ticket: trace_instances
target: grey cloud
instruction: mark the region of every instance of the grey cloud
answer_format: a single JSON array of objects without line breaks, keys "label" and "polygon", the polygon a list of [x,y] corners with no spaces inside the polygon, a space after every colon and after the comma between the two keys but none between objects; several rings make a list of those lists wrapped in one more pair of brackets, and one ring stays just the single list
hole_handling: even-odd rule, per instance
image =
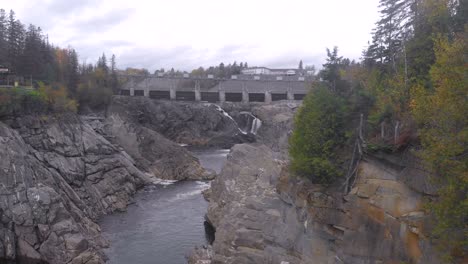
[{"label": "grey cloud", "polygon": [[302,56],[298,54],[290,53],[292,54],[284,54],[271,59],[264,62],[266,67],[267,66],[273,68],[294,68],[298,67],[299,61],[302,60],[304,65],[304,66],[309,65],[315,65],[316,67],[320,67],[324,60],[325,54],[321,55],[316,55]]},{"label": "grey cloud", "polygon": [[135,67],[146,68],[152,71],[161,67],[168,68],[175,67],[173,68],[183,69],[187,70],[193,67],[192,53],[192,48],[188,46],[179,46],[169,50],[155,50],[141,49],[136,47],[127,51],[120,55],[117,59],[119,67],[125,68],[128,67]]},{"label": "grey cloud", "polygon": [[[233,45],[224,47],[214,52],[210,50],[194,50],[189,46],[181,46],[168,50],[160,50],[158,51],[136,48],[131,49],[117,57],[118,64],[120,68],[133,67],[146,68],[152,71],[161,68],[169,69],[173,67],[182,70],[191,70],[201,66],[205,67],[217,65],[221,62],[227,63],[247,61],[251,66],[255,65],[276,68],[284,68],[288,67],[297,68],[299,60],[303,59],[304,65],[314,65],[318,68],[323,61],[324,56],[320,55],[312,56],[302,56],[299,54],[291,54],[276,56],[272,59],[267,61],[251,58],[248,56],[253,51],[245,46],[237,46]],[[207,54],[213,54],[208,56]]]},{"label": "grey cloud", "polygon": [[75,22],[72,25],[76,30],[84,32],[88,32],[90,31],[99,33],[100,31],[104,31],[117,25],[121,23],[130,17],[134,13],[135,9],[116,9],[101,15],[88,18]]},{"label": "grey cloud", "polygon": [[65,16],[72,13],[79,11],[86,8],[94,3],[94,1],[92,0],[78,0],[68,1],[60,0],[56,0],[54,1],[50,1],[46,6],[48,13],[53,13],[54,15],[58,15]]},{"label": "grey cloud", "polygon": [[[67,17],[71,14],[79,12],[84,9],[92,5],[93,5],[93,0],[75,0],[71,1],[63,0],[54,0],[50,1],[42,0],[31,2],[30,6],[24,7],[24,17],[20,18],[23,22],[28,24],[31,23],[44,29],[48,30],[52,28],[61,21],[66,21]],[[48,19],[43,19],[46,17]]]}]

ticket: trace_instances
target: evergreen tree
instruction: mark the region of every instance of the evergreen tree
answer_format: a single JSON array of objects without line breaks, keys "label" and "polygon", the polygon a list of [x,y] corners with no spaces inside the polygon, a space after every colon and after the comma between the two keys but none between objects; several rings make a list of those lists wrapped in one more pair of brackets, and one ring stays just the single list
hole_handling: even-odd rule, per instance
[{"label": "evergreen tree", "polygon": [[290,146],[289,151],[291,158],[291,168],[298,175],[309,178],[313,183],[329,184],[342,174],[337,164],[337,149],[343,144],[345,139],[344,130],[344,103],[341,98],[337,96],[328,89],[323,87],[319,87],[306,96],[301,107],[296,114],[294,122],[294,130],[290,140]]},{"label": "evergreen tree", "polygon": [[24,44],[24,48],[22,52],[21,60],[19,64],[20,65],[19,72],[23,75],[30,76],[36,79],[40,76],[42,67],[44,63],[43,59],[41,55],[42,37],[41,29],[37,28],[33,25],[29,25],[28,29],[25,36]]},{"label": "evergreen tree", "polygon": [[[114,54],[113,54],[111,58],[111,72],[110,81],[112,90],[114,94],[118,94],[119,90],[119,87],[117,73],[116,58]],[[164,73],[164,70],[163,71]]]},{"label": "evergreen tree", "polygon": [[68,58],[69,56],[68,63],[68,81],[67,81],[69,92],[71,96],[76,96],[79,82],[79,74],[78,69],[79,65],[78,60],[78,56],[75,50],[69,47],[68,52]]},{"label": "evergreen tree", "polygon": [[20,58],[22,51],[24,32],[24,27],[19,20],[16,20],[15,14],[13,10],[11,10],[9,16],[8,20],[7,47],[7,62],[9,67],[15,72],[18,70],[20,62]]},{"label": "evergreen tree", "polygon": [[300,60],[298,68],[300,72],[301,71],[305,68],[303,68],[303,64],[302,60]]},{"label": "evergreen tree", "polygon": [[7,44],[8,31],[7,18],[6,13],[4,9],[0,9],[0,62],[6,64],[7,59],[8,55],[8,42]]},{"label": "evergreen tree", "polygon": [[327,82],[331,90],[336,93],[340,93],[344,92],[345,88],[345,84],[340,75],[340,71],[347,63],[349,66],[349,59],[344,60],[342,56],[338,56],[338,47],[335,46],[331,52],[327,47],[327,56],[326,63],[322,65],[324,66],[320,73],[321,78],[326,82]]}]

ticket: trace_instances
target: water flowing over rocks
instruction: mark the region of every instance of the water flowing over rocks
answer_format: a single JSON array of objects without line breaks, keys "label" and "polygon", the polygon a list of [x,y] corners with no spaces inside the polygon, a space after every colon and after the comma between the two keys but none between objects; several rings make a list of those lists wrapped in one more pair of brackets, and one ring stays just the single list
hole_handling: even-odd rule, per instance
[{"label": "water flowing over rocks", "polygon": [[108,110],[111,113],[116,113],[127,116],[142,126],[155,131],[174,142],[194,146],[205,147],[228,148],[238,143],[251,142],[254,138],[241,132],[235,120],[216,104],[204,103],[191,103],[167,101],[158,101],[143,97],[134,97],[116,96]]},{"label": "water flowing over rocks", "polygon": [[241,127],[246,131],[252,131],[255,119],[258,119],[256,128],[254,129],[255,133],[255,141],[263,143],[274,151],[280,153],[285,160],[287,157],[288,139],[293,127],[294,114],[301,103],[293,102],[280,101],[272,104],[263,104],[253,103],[249,104],[231,103],[224,103],[222,106],[225,111],[229,113],[239,125]]}]

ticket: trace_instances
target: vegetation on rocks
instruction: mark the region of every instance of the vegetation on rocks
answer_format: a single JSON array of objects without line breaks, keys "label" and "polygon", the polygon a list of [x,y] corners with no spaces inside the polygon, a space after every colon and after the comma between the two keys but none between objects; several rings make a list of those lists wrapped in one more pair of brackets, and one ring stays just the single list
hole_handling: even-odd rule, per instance
[{"label": "vegetation on rocks", "polygon": [[308,94],[303,101],[303,105],[298,111],[295,117],[295,129],[290,139],[290,144],[291,168],[299,175],[307,177],[314,182],[324,184],[332,183],[342,173],[337,164],[337,157],[336,150],[345,142],[344,125],[344,107],[343,100],[324,87],[320,87],[313,92]]},{"label": "vegetation on rocks", "polygon": [[76,101],[68,97],[66,88],[62,85],[58,84],[48,85],[39,82],[39,88],[35,90],[29,90],[22,88],[0,88],[0,117],[15,116],[25,114],[37,114],[53,112],[59,113],[62,112],[77,112],[77,105]]},{"label": "vegetation on rocks", "polygon": [[[88,106],[94,108],[102,108],[108,104],[112,94],[118,93],[120,83],[118,79],[115,55],[109,61],[104,54],[99,58],[96,65],[84,63],[80,65],[78,61],[78,53],[71,47],[64,49],[50,44],[47,35],[42,32],[41,28],[33,25],[25,26],[16,16],[12,9],[7,16],[5,9],[0,9],[0,67],[8,69],[8,74],[0,73],[0,85],[11,88],[15,83],[22,87],[35,90],[34,92],[16,89],[10,91],[2,90],[0,101],[1,115],[17,112],[21,109],[32,113],[36,112],[38,103],[42,100],[48,110],[60,112],[64,110],[75,110],[81,106]],[[32,108],[28,108],[30,100],[36,105]]]},{"label": "vegetation on rocks", "polygon": [[[290,143],[291,165],[296,173],[309,178],[318,183],[332,183],[341,173],[335,160],[340,150],[338,146],[344,142],[343,134],[353,137],[353,133],[347,133],[342,129],[356,127],[356,114],[364,114],[364,135],[368,148],[363,151],[377,151],[398,152],[403,150],[420,149],[417,153],[440,186],[436,197],[432,197],[428,207],[435,219],[433,232],[426,235],[439,245],[449,262],[459,262],[467,257],[468,253],[468,173],[467,143],[468,139],[468,118],[467,34],[468,1],[432,0],[413,1],[393,0],[380,0],[381,20],[377,23],[372,42],[364,52],[362,61],[356,63],[339,57],[336,49],[328,52],[328,59],[320,74],[328,89],[316,88],[307,96],[302,107],[297,113],[294,130]],[[346,105],[347,111],[342,113]]]}]

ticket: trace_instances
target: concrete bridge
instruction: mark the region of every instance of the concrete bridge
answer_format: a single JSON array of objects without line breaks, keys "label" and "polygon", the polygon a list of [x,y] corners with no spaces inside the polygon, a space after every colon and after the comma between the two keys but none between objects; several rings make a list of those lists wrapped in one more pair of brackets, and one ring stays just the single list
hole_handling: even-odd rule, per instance
[{"label": "concrete bridge", "polygon": [[144,96],[156,99],[176,100],[183,101],[232,102],[262,102],[269,103],[273,101],[286,100],[302,100],[312,85],[312,80],[302,76],[270,76],[234,75],[227,79],[213,78],[211,75],[206,78],[191,77],[187,75],[179,77],[151,76],[126,76],[127,82],[121,90],[121,95],[136,96]]}]

